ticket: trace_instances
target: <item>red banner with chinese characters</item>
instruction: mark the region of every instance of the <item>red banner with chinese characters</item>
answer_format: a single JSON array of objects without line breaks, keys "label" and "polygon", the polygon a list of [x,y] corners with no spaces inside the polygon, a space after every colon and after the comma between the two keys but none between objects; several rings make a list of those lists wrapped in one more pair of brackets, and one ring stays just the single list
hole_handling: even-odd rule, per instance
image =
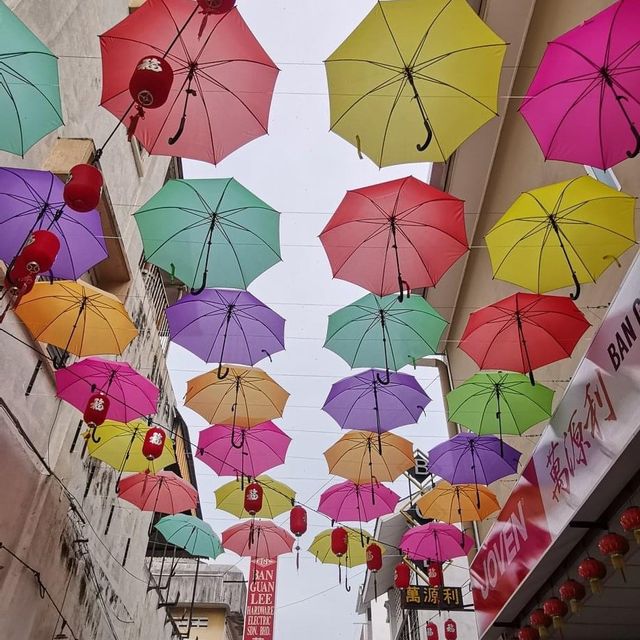
[{"label": "red banner with chinese characters", "polygon": [[251,560],[248,587],[243,640],[273,640],[274,630],[274,618],[277,565],[277,559],[256,558]]}]

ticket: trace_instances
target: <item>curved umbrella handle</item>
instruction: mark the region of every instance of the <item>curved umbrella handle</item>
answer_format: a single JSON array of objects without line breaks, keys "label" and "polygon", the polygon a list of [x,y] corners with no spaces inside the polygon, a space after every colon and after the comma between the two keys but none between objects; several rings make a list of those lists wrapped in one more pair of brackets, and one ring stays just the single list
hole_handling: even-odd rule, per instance
[{"label": "curved umbrella handle", "polygon": [[230,370],[228,366],[225,369],[223,373],[222,368],[222,363],[219,363],[219,365],[216,373],[217,375],[218,380],[222,380],[226,378],[228,375]]},{"label": "curved umbrella handle", "polygon": [[576,274],[572,269],[572,276],[575,286],[575,292],[570,294],[570,298],[575,301],[576,300],[577,300],[580,295],[581,291],[581,286]]},{"label": "curved umbrella handle", "polygon": [[390,376],[389,369],[386,369],[385,378],[381,378],[380,374],[376,372],[376,377],[379,383],[383,385],[388,385],[390,382]]},{"label": "curved umbrella handle", "polygon": [[627,151],[626,154],[628,158],[634,158],[640,154],[640,133],[637,129],[634,124],[631,124],[631,130],[634,136],[636,143],[636,148],[632,151]]},{"label": "curved umbrella handle", "polygon": [[98,444],[101,442],[102,438],[100,437],[96,437],[95,433],[96,429],[95,427],[91,429],[91,439],[94,443]]},{"label": "curved umbrella handle", "polygon": [[399,276],[398,282],[400,287],[400,292],[397,298],[399,302],[403,302],[405,295],[405,287],[406,289],[406,298],[410,298],[411,293],[411,289],[408,283]]},{"label": "curved umbrella handle", "polygon": [[416,147],[418,151],[424,152],[428,147],[432,141],[433,133],[432,129],[428,121],[425,118],[424,125],[426,129],[427,133],[427,138],[424,144],[417,144]]},{"label": "curved umbrella handle", "polygon": [[193,287],[190,288],[190,293],[195,296],[196,296],[202,293],[206,287],[208,270],[205,264],[205,268],[203,272],[203,276],[201,285],[197,290]]},{"label": "curved umbrella handle", "polygon": [[178,130],[176,132],[173,136],[168,139],[168,143],[173,146],[180,138],[184,131],[186,120],[186,113],[181,118]]},{"label": "curved umbrella handle", "polygon": [[240,428],[241,436],[240,443],[236,445],[235,438],[235,427],[232,428],[231,439],[231,444],[233,448],[238,449],[242,449],[244,446],[246,436],[244,430]]}]

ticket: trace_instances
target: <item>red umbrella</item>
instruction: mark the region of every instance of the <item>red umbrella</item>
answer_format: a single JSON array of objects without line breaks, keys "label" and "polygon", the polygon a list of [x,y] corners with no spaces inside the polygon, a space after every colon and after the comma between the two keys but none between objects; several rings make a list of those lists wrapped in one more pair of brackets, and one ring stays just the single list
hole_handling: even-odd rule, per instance
[{"label": "red umbrella", "polygon": [[119,497],[133,504],[142,510],[170,514],[175,514],[194,509],[198,502],[198,495],[196,489],[173,473],[165,471],[161,471],[156,474],[138,473],[122,478],[118,484],[117,492]]},{"label": "red umbrella", "polygon": [[268,520],[257,519],[249,522],[243,522],[226,529],[222,534],[222,542],[225,549],[236,553],[241,556],[260,558],[275,558],[280,555],[291,552],[294,544],[294,538],[285,530]]},{"label": "red umbrella", "polygon": [[464,202],[449,194],[438,190],[411,176],[347,192],[345,197],[320,236],[335,277],[357,284],[380,296],[400,291],[400,301],[405,289],[410,293],[411,288],[433,287],[444,274],[468,249],[468,245],[464,221]]},{"label": "red umbrella", "polygon": [[[271,102],[278,69],[250,31],[237,9],[221,14],[209,14],[205,24],[195,15],[199,6],[191,0],[148,0],[139,9],[101,36],[103,83],[101,104],[118,118],[135,130],[135,136],[150,154],[185,157],[215,163],[246,143],[266,133]],[[134,74],[146,74],[149,91],[136,93],[141,98],[136,105],[129,88]],[[165,88],[157,86],[168,75],[169,79]],[[153,95],[154,88],[162,93],[162,98]],[[174,79],[170,85],[171,70]]]},{"label": "red umbrella", "polygon": [[572,300],[566,297],[521,293],[516,294],[471,313],[459,346],[464,351],[483,369],[500,369],[524,373],[528,372],[533,385],[533,370],[570,356],[578,341],[588,328],[590,324]]}]

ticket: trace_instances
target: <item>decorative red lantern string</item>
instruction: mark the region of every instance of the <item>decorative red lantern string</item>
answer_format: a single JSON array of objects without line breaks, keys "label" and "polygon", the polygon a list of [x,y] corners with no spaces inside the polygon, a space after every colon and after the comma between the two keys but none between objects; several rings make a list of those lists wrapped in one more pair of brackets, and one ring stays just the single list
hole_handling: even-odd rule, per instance
[{"label": "decorative red lantern string", "polygon": [[366,561],[367,569],[374,575],[374,594],[376,601],[378,596],[377,589],[377,573],[382,567],[382,549],[377,543],[371,543],[366,548]]},{"label": "decorative red lantern string", "polygon": [[577,569],[578,573],[581,577],[589,582],[591,592],[594,594],[598,593],[602,590],[601,581],[606,575],[606,568],[604,564],[595,558],[588,557],[580,562]]},{"label": "decorative red lantern string", "polygon": [[427,575],[429,586],[434,587],[440,587],[444,586],[444,579],[442,567],[441,563],[434,561],[428,561],[427,571]]},{"label": "decorative red lantern string", "polygon": [[518,631],[518,640],[539,640],[540,636],[539,632],[535,627],[529,626],[525,626]]},{"label": "decorative red lantern string", "polygon": [[410,568],[406,562],[402,561],[395,566],[394,573],[394,584],[396,588],[401,590],[409,588],[410,584],[411,572]]},{"label": "decorative red lantern string", "polygon": [[153,427],[148,429],[145,435],[142,447],[142,453],[147,460],[152,461],[160,457],[163,453],[166,439],[166,434],[163,429],[157,427]]},{"label": "decorative red lantern string", "polygon": [[445,636],[445,640],[457,640],[458,635],[457,634],[457,625],[454,620],[450,618],[445,621],[444,626]]},{"label": "decorative red lantern string", "polygon": [[426,623],[426,640],[439,640],[439,635],[438,628],[434,622],[430,621]]},{"label": "decorative red lantern string", "polygon": [[74,211],[81,213],[86,213],[96,208],[99,204],[104,181],[100,170],[92,164],[77,164],[69,171],[69,177],[64,187],[63,196],[66,205]]},{"label": "decorative red lantern string", "polygon": [[609,532],[602,537],[598,542],[598,548],[600,552],[610,558],[612,565],[615,570],[620,570],[624,580],[624,556],[629,550],[629,543],[625,537],[617,533]]},{"label": "decorative red lantern string", "polygon": [[572,613],[577,613],[580,607],[580,603],[586,595],[585,587],[579,582],[573,579],[569,579],[562,583],[558,589],[561,599],[569,604],[570,609]]},{"label": "decorative red lantern string", "polygon": [[105,421],[107,417],[110,405],[110,401],[108,397],[105,393],[98,391],[89,396],[83,415],[83,421],[88,425],[88,430],[85,435],[85,438],[90,438],[96,443],[100,442],[100,438],[95,438],[95,431],[96,427],[102,425]]},{"label": "decorative red lantern string", "polygon": [[537,630],[540,638],[546,638],[549,636],[548,629],[552,624],[552,618],[547,614],[546,614],[542,608],[536,608],[530,615],[529,619],[531,626]]},{"label": "decorative red lantern string", "polygon": [[620,515],[620,524],[627,533],[633,533],[636,543],[640,544],[640,506],[630,506]]},{"label": "decorative red lantern string", "polygon": [[546,615],[551,617],[553,626],[556,629],[562,629],[563,619],[568,613],[568,606],[564,601],[556,597],[552,597],[543,602],[543,610]]},{"label": "decorative red lantern string", "polygon": [[296,568],[299,569],[299,559],[300,551],[299,538],[307,532],[307,512],[301,505],[294,505],[290,513],[290,528],[291,532],[296,538]]},{"label": "decorative red lantern string", "polygon": [[[339,583],[341,583],[341,564],[340,559],[347,554],[348,550],[349,539],[347,530],[342,527],[337,527],[331,531],[331,551],[338,559],[339,579]],[[345,567],[345,587],[347,591],[350,591],[347,581],[346,566]]]}]

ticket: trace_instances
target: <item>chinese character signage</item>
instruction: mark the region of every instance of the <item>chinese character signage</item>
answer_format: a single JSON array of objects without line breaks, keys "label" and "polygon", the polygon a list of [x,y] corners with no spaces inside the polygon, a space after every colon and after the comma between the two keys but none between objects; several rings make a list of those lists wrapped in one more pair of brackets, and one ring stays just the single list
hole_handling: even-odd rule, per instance
[{"label": "chinese character signage", "polygon": [[401,606],[405,609],[438,610],[464,610],[464,605],[461,587],[441,587],[419,586],[412,586],[402,591],[401,596]]},{"label": "chinese character signage", "polygon": [[249,578],[243,640],[273,640],[276,577],[277,573],[277,559],[265,559],[260,558],[251,560]]}]

